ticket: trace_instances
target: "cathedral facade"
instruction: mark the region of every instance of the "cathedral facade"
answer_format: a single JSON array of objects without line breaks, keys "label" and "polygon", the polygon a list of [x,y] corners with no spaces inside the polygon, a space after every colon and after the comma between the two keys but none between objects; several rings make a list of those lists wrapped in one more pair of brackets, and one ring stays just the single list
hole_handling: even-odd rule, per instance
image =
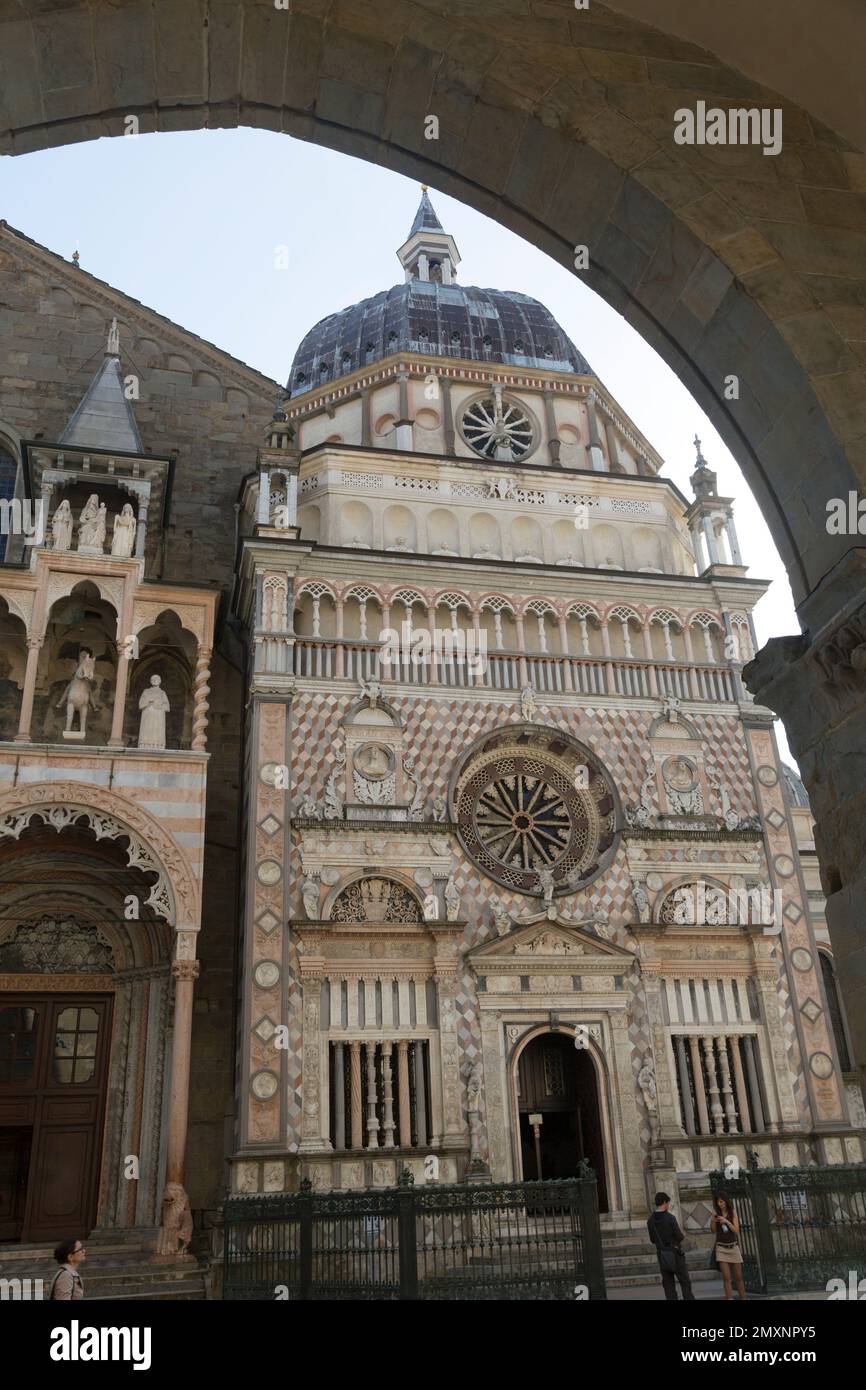
[{"label": "cathedral facade", "polygon": [[62,372],[41,404],[38,353],[4,377],[0,429],[9,533],[0,578],[3,642],[0,719],[0,1140],[3,1156],[0,1243],[125,1228],[166,1256],[183,1250],[225,1194],[388,1187],[408,1168],[419,1183],[568,1177],[585,1158],[597,1174],[600,1208],[612,1218],[639,1218],[657,1186],[676,1192],[687,1224],[706,1225],[707,1172],[756,1152],[762,1165],[862,1161],[866,1116],[849,1064],[801,785],[780,760],[771,714],[746,694],[740,671],[756,652],[752,610],[768,585],[747,575],[732,512],[698,443],[690,502],[661,474],[662,462],[546,308],[523,294],[462,286],[458,251],[425,192],[400,256],[402,283],[319,322],[302,341],[275,409],[268,380],[1,227],[0,269],[24,285],[16,311],[22,335],[40,303],[83,375],[97,322],[114,321],[82,394]]}]

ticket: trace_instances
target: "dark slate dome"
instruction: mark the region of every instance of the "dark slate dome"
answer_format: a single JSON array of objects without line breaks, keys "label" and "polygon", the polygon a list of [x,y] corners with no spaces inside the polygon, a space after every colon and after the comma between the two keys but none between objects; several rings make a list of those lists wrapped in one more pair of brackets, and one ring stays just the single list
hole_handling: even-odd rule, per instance
[{"label": "dark slate dome", "polygon": [[[287,389],[293,397],[400,352],[457,358],[478,363],[495,363],[589,375],[591,367],[544,305],[523,293],[454,284],[453,269],[459,259],[453,239],[444,232],[425,190],[407,241],[397,254],[413,278],[323,319],[311,329],[300,344],[292,365]],[[438,279],[446,262],[445,283]]]}]

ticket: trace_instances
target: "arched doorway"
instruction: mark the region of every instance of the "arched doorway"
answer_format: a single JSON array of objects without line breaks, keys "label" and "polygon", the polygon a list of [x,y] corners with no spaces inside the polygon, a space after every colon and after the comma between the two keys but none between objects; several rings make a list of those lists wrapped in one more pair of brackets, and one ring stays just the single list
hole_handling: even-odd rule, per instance
[{"label": "arched doorway", "polygon": [[517,1061],[516,1081],[520,1155],[523,1179],[528,1181],[575,1177],[579,1160],[585,1158],[597,1176],[600,1211],[608,1210],[605,1152],[596,1070],[587,1049],[575,1049],[573,1034],[546,1032],[532,1039],[522,1051]]},{"label": "arched doorway", "polygon": [[[0,837],[0,1242],[54,1242],[64,1236],[85,1236],[96,1227],[156,1225],[165,1104],[162,1084],[169,1042],[171,929],[148,901],[160,869],[154,864],[129,863],[132,834],[105,816],[94,819],[84,808],[55,807],[21,812],[16,834]],[[131,1153],[139,1158],[139,1176],[129,1182],[124,1160]],[[136,1098],[111,1104],[111,1096]]]}]

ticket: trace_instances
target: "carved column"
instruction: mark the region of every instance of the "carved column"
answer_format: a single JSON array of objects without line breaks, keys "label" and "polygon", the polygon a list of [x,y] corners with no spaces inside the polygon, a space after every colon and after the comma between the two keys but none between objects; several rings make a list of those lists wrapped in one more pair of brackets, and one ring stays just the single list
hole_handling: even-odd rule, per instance
[{"label": "carved column", "polygon": [[129,665],[129,648],[131,643],[124,640],[117,643],[118,662],[111,729],[109,743],[109,747],[123,747],[123,728],[128,681]]},{"label": "carved column", "polygon": [[488,658],[486,648],[482,653],[482,633],[480,623],[480,614],[477,608],[472,611],[472,622],[473,638],[475,645],[475,665],[473,681],[476,686],[484,686]]},{"label": "carved column", "polygon": [[706,1070],[709,1083],[710,1111],[712,1119],[713,1133],[718,1134],[724,1134],[724,1114],[719,1098],[719,1090],[714,1049],[712,1037],[704,1035],[702,1039]]},{"label": "carved column", "polygon": [[44,641],[43,637],[29,637],[27,643],[28,651],[18,731],[15,737],[15,741],[30,742],[30,730],[32,715],[39,656]]},{"label": "carved column", "polygon": [[457,1020],[455,1000],[456,979],[453,973],[453,965],[449,961],[446,974],[438,964],[435,972],[440,1030],[440,1051],[442,1078],[443,1132],[443,1148],[465,1148],[469,1146],[464,1117],[457,1037]]},{"label": "carved column", "polygon": [[349,1044],[350,1050],[350,1077],[351,1143],[352,1149],[361,1149],[363,1145],[362,1086],[361,1071],[360,1041],[354,1040]]},{"label": "carved column", "polygon": [[699,1133],[703,1135],[709,1135],[711,1131],[708,1112],[706,1092],[698,1036],[690,1035],[688,1040],[690,1049],[693,1073],[700,1126]]},{"label": "carved column", "polygon": [[158,1254],[168,1255],[177,1253],[176,1222],[184,1208],[189,1209],[188,1199],[184,1189],[186,1144],[188,1128],[190,1060],[194,982],[199,973],[199,962],[193,959],[175,959],[170,966],[175,988],[169,1107],[167,1133],[165,1183],[160,1236],[157,1247]]},{"label": "carved column", "polygon": [[561,613],[558,616],[558,626],[561,652],[563,657],[562,666],[564,677],[564,683],[566,691],[572,691],[574,687],[570,661],[570,656],[567,629],[567,623],[565,615]]},{"label": "carved column", "polygon": [[399,1114],[399,1144],[401,1148],[411,1148],[411,1106],[408,1053],[408,1041],[402,1038],[398,1043],[398,1092]]},{"label": "carved column", "polygon": [[194,702],[192,740],[192,750],[204,750],[206,746],[207,713],[209,706],[210,685],[209,687],[211,650],[200,646],[197,659],[193,696]]},{"label": "carved column", "polygon": [[365,1043],[366,1051],[367,1089],[367,1118],[366,1122],[367,1136],[367,1148],[372,1149],[379,1148],[378,1137],[379,1124],[377,1114],[376,1044],[372,1042]]},{"label": "carved column", "polygon": [[395,1126],[393,1110],[392,1052],[393,1046],[392,1041],[384,1041],[382,1045],[383,1106],[384,1110],[383,1121],[383,1129],[384,1135],[383,1148],[390,1149],[394,1147],[394,1136]]},{"label": "carved column", "polygon": [[528,665],[526,659],[526,649],[524,624],[522,614],[519,613],[515,615],[515,624],[518,643],[519,659],[519,676],[522,687],[529,683],[529,674]]},{"label": "carved column", "polygon": [[[780,1114],[766,1116],[767,1128],[772,1131],[782,1128],[797,1129],[801,1123],[794,1092],[783,1026],[778,989],[778,964],[768,964],[756,970],[755,979],[760,1001],[760,1014],[765,1026],[765,1036],[770,1047],[773,1077]],[[768,1086],[767,1102],[774,1109],[774,1099]]]},{"label": "carved column", "polygon": [[734,1082],[740,1119],[740,1129],[743,1134],[751,1131],[752,1127],[748,1102],[748,1093],[745,1082],[739,1044],[739,1040],[736,1036],[731,1038],[734,1076]]},{"label": "carved column", "polygon": [[342,1150],[346,1149],[345,1100],[345,1043],[339,1042],[334,1045],[334,1102],[335,1122],[334,1145],[336,1149]]},{"label": "carved column", "polygon": [[642,965],[642,976],[653,1050],[660,1136],[661,1140],[680,1139],[684,1131],[679,1119],[674,1078],[670,1075],[668,1063],[667,1041],[661,1001],[661,984],[660,971],[644,961]]},{"label": "carved column", "polygon": [[676,1035],[674,1040],[682,1101],[684,1127],[687,1134],[691,1136],[696,1134],[695,1114],[691,1091],[686,1054],[686,1039],[681,1035]]},{"label": "carved column", "polygon": [[316,976],[309,976],[304,980],[302,1064],[302,1108],[300,1153],[318,1152],[332,1147],[330,1141],[323,1132],[323,1126],[327,1121],[327,1105],[322,1095],[321,1074],[321,1045],[320,1022],[321,979]]},{"label": "carved column", "polygon": [[738,1132],[736,1110],[731,1082],[731,1076],[727,1048],[727,1037],[722,1035],[717,1038],[718,1045],[722,1096],[728,1134],[734,1134]]},{"label": "carved column", "polygon": [[744,1042],[750,1094],[755,1122],[754,1128],[758,1132],[764,1132],[768,1126],[765,1119],[754,1052],[754,1039],[750,1036],[746,1036]]},{"label": "carved column", "polygon": [[335,629],[336,651],[336,665],[335,674],[337,678],[342,678],[344,674],[345,653],[343,644],[344,632],[344,601],[338,597],[335,601]]}]

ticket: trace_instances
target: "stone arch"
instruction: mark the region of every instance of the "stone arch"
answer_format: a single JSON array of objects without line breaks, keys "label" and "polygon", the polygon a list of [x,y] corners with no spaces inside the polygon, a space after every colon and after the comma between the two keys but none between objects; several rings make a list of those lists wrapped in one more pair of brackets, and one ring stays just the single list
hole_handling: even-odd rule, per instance
[{"label": "stone arch", "polygon": [[472,515],[469,524],[470,551],[473,558],[490,559],[502,559],[502,541],[500,527],[495,518],[489,514],[479,512]]},{"label": "stone arch", "polygon": [[319,541],[321,533],[321,517],[320,508],[314,504],[305,504],[298,510],[298,522],[302,539],[315,542]]},{"label": "stone arch", "polygon": [[[423,900],[416,885],[405,875],[389,868],[380,874],[372,874],[366,871],[356,872],[344,878],[328,893],[323,906],[323,920],[368,922],[372,925],[378,922],[423,922]],[[411,915],[394,915],[406,912]]]},{"label": "stone arch", "polygon": [[0,795],[0,837],[16,838],[35,817],[59,831],[84,816],[97,837],[128,838],[128,863],[157,872],[158,880],[150,897],[150,904],[159,915],[177,930],[196,930],[199,921],[200,887],[183,851],[150,813],[114,791],[84,783],[59,781],[26,785]]},{"label": "stone arch", "polygon": [[[731,906],[731,886],[716,878],[704,874],[697,878],[693,875],[684,875],[662,886],[656,896],[652,910],[653,923],[672,925],[694,925],[696,916],[700,917],[705,912],[704,922],[720,925],[730,924]],[[674,922],[674,915],[678,911],[686,919],[681,923]],[[685,892],[690,896],[679,900],[681,906],[677,906],[677,895]],[[725,913],[717,919],[716,912]]]},{"label": "stone arch", "polygon": [[[586,1045],[579,1050],[587,1055],[592,1066],[596,1083],[605,1166],[603,1185],[608,1196],[608,1210],[617,1207],[615,1196],[623,1186],[618,1159],[621,1147],[616,1130],[616,1086],[607,1057],[591,1033],[583,1034]],[[527,1047],[540,1038],[549,1035],[557,1035],[548,1023],[537,1023],[530,1026],[514,1043],[506,1057],[509,1080],[509,1112],[514,1172],[516,1178],[521,1174],[522,1166],[520,1151],[519,1114],[517,1099],[517,1081],[520,1058]],[[577,1025],[570,1022],[563,1022],[557,1031],[577,1031]]]},{"label": "stone arch", "polygon": [[[476,0],[455,15],[442,0],[421,28],[410,0],[398,0],[359,30],[352,11],[308,16],[240,0],[233,24],[190,29],[181,11],[144,16],[133,48],[124,25],[111,22],[107,3],[72,12],[58,6],[57,63],[44,66],[40,14],[16,19],[14,86],[37,95],[35,111],[54,113],[56,88],[66,90],[62,114],[8,119],[0,132],[2,152],[17,153],[123,131],[129,112],[150,132],[173,120],[178,90],[170,72],[148,62],[146,54],[167,49],[185,55],[184,118],[188,126],[218,125],[230,106],[238,121],[295,134],[422,178],[491,214],[572,269],[577,222],[592,251],[583,277],[655,345],[701,403],[744,467],[785,561],[798,601],[811,592],[856,540],[826,535],[823,496],[844,496],[862,480],[859,360],[833,321],[829,293],[808,276],[862,273],[862,253],[852,240],[844,209],[857,187],[857,164],[839,153],[839,142],[788,95],[775,96],[772,71],[755,80],[728,69],[712,52],[622,14],[596,23],[564,3],[544,14],[503,12],[495,0]],[[771,170],[761,148],[695,150],[675,144],[672,120],[659,118],[684,96],[729,93],[733,84],[741,104],[785,106],[787,160]],[[445,103],[456,79],[458,96],[455,139],[425,143],[423,113]],[[105,72],[123,70],[135,84],[138,101],[104,108]],[[749,397],[730,402],[722,396],[718,347],[725,342],[724,370],[749,376]],[[789,221],[769,220],[765,202],[745,198],[743,186],[772,174],[774,217],[793,207]],[[626,85],[592,78],[630,53],[635,71]],[[814,165],[837,194],[831,205],[814,184]],[[824,477],[828,493],[803,487],[806,470]],[[268,53],[269,63],[241,61],[247,52]],[[323,55],[352,77],[336,81]],[[459,78],[451,76],[453,52],[462,53]],[[799,489],[804,506],[786,505],[792,489]],[[798,454],[798,477],[791,475],[791,453]],[[499,77],[490,89],[491,53]]]}]

